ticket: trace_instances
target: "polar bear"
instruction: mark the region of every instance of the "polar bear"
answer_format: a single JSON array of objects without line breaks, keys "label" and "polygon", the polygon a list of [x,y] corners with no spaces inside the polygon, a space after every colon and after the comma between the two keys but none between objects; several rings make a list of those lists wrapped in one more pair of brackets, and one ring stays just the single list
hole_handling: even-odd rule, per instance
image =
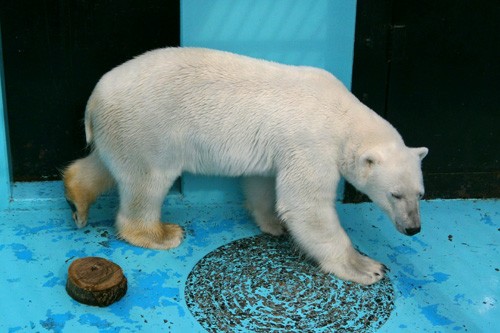
[{"label": "polar bear", "polygon": [[336,188],[342,175],[386,211],[400,233],[412,235],[420,231],[419,200],[424,192],[420,162],[427,155],[427,148],[407,148],[398,133],[390,124],[364,105],[338,80],[328,72],[316,68],[284,65],[221,51],[198,48],[165,48],[148,52],[115,68],[103,76],[97,84],[87,104],[85,116],[86,140],[93,147],[90,155],[71,164],[63,173],[66,195],[74,211],[73,216],[78,227],[86,226],[89,207],[101,193],[116,184],[121,201],[115,224],[119,236],[134,245],[153,249],[171,249],[182,243],[183,231],[178,225],[160,222],[161,206],[170,187],[182,172],[207,175],[245,176],[245,190],[248,208],[263,232],[279,236],[286,229],[306,254],[318,262],[322,270],[343,279],[369,285],[382,279],[387,269],[384,265],[357,252],[340,223],[334,207]]}]

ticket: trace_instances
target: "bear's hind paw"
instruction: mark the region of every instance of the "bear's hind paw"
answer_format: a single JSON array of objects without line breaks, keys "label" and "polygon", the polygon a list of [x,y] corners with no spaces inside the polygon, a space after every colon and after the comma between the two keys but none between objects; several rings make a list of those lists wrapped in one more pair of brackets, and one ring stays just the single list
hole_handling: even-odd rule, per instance
[{"label": "bear's hind paw", "polygon": [[167,223],[159,223],[161,222],[147,228],[140,225],[135,225],[119,226],[118,236],[133,245],[145,248],[165,250],[179,246],[183,238],[183,231],[181,227],[175,224]]}]

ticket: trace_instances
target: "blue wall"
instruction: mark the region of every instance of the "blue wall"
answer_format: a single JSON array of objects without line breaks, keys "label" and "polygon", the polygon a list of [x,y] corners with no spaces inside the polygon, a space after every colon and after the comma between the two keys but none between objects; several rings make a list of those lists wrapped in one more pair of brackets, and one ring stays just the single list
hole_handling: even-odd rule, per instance
[{"label": "blue wall", "polygon": [[354,42],[356,0],[213,0],[209,1],[195,0],[181,0],[181,45],[186,46],[199,46],[219,49],[289,64],[321,67],[331,72],[349,86],[351,82]]},{"label": "blue wall", "polygon": [[3,66],[3,52],[1,36],[1,28],[0,31],[0,210],[6,208],[9,203],[11,195],[11,186],[10,169],[8,143],[8,132],[5,95],[4,75]]},{"label": "blue wall", "polygon": [[[181,0],[181,45],[213,48],[293,65],[306,65],[324,68],[332,73],[350,87],[352,71],[355,27],[356,0],[213,0],[209,1],[197,0]],[[241,200],[241,194],[235,181],[222,178],[197,177],[190,175],[183,175],[182,190],[185,196],[195,201],[221,201],[228,202]],[[342,198],[343,186],[340,186],[336,197]]]}]

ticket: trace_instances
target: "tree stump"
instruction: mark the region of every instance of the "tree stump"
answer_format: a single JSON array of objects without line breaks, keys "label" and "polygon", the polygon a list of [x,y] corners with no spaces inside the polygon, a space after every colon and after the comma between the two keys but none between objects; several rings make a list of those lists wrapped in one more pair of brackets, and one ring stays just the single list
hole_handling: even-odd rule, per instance
[{"label": "tree stump", "polygon": [[99,257],[87,257],[74,260],[69,267],[66,288],[67,293],[74,299],[79,302],[89,305],[104,307],[116,302],[124,296],[127,290],[127,280],[123,273],[121,267],[110,261]]}]

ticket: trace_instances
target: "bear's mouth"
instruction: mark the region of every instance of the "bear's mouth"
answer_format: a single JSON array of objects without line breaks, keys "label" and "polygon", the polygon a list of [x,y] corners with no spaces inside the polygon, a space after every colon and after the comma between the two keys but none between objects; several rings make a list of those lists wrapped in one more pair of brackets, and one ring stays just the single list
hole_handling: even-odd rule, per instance
[{"label": "bear's mouth", "polygon": [[419,225],[415,227],[409,227],[403,223],[396,222],[396,229],[401,233],[408,236],[412,236],[418,234],[421,230],[421,229],[420,225]]}]

